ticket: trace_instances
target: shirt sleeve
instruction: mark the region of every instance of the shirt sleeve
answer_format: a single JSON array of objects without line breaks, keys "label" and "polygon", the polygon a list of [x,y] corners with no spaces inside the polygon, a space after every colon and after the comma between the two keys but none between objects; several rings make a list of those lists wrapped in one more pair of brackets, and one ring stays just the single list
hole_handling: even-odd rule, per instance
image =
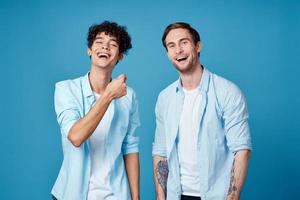
[{"label": "shirt sleeve", "polygon": [[56,116],[57,114],[57,120],[60,127],[61,132],[62,136],[67,137],[68,134],[71,128],[74,124],[76,122],[81,118],[79,110],[74,101],[74,98],[70,90],[67,86],[65,82],[60,82],[56,84],[55,89],[54,101]]},{"label": "shirt sleeve", "polygon": [[162,98],[159,96],[157,101],[155,109],[156,121],[156,125],[155,136],[154,141],[152,147],[152,154],[153,156],[157,155],[162,157],[166,157],[167,156],[166,147],[166,143],[165,128],[163,116],[162,103]]},{"label": "shirt sleeve", "polygon": [[227,144],[231,152],[236,152],[240,150],[247,149],[252,150],[251,138],[250,133],[248,120],[249,116],[245,97],[237,86],[230,83],[228,92],[225,94],[223,112],[224,126],[226,133]]},{"label": "shirt sleeve", "polygon": [[138,149],[139,143],[139,138],[136,133],[136,129],[140,126],[140,121],[138,107],[138,102],[134,91],[133,90],[132,104],[132,108],[131,108],[129,121],[127,134],[126,135],[123,141],[122,146],[122,151],[123,155],[127,155],[126,154],[139,152],[139,147]]}]

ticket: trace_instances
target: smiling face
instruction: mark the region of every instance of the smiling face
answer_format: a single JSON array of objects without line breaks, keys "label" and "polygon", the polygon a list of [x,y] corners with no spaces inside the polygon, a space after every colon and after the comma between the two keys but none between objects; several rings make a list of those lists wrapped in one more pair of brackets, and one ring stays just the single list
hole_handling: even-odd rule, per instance
[{"label": "smiling face", "polygon": [[91,47],[89,48],[88,49],[88,53],[91,59],[92,68],[93,67],[98,67],[103,69],[112,70],[113,68],[117,63],[117,62],[123,58],[123,54],[120,54],[119,49],[119,45],[116,38],[107,34],[104,33],[106,32],[100,32],[102,33],[98,33]]},{"label": "smiling face", "polygon": [[198,41],[196,45],[193,40],[191,35],[187,29],[182,28],[178,28],[176,29],[172,29],[168,34],[166,37],[165,42],[167,50],[167,53],[169,58],[172,63],[180,73],[185,73],[193,70],[193,68],[197,67],[199,64],[199,58],[198,54],[200,53],[201,48],[200,41],[199,43]]}]

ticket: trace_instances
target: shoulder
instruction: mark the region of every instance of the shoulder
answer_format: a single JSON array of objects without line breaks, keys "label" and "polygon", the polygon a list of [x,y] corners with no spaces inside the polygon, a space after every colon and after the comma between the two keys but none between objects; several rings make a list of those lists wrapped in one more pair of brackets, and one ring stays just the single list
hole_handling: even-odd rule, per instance
[{"label": "shoulder", "polygon": [[220,95],[224,97],[225,96],[231,96],[242,95],[242,92],[238,86],[233,82],[223,77],[213,73],[211,73],[211,77],[213,86],[216,92],[220,94]]},{"label": "shoulder", "polygon": [[232,106],[241,104],[245,104],[246,99],[245,99],[244,95],[239,87],[233,82],[225,78],[215,74],[211,73],[211,77],[214,91],[218,102],[222,110],[229,106]]},{"label": "shoulder", "polygon": [[176,80],[161,91],[158,96],[158,100],[162,100],[170,98],[176,91],[178,84],[178,80]]},{"label": "shoulder", "polygon": [[56,82],[55,86],[57,90],[58,89],[62,89],[60,88],[67,89],[75,89],[80,88],[80,85],[82,77],[80,77],[73,79],[69,79]]},{"label": "shoulder", "polygon": [[157,98],[155,109],[155,112],[158,113],[162,112],[167,109],[168,106],[167,105],[174,99],[176,92],[178,84],[178,80],[176,80],[165,88],[160,92]]},{"label": "shoulder", "polygon": [[54,103],[55,109],[58,116],[61,112],[62,112],[67,109],[73,108],[78,108],[79,102],[80,102],[79,98],[81,93],[80,92],[80,84],[81,86],[80,79],[82,78],[75,78],[77,79],[72,79],[60,81],[55,84]]},{"label": "shoulder", "polygon": [[55,99],[77,99],[78,95],[79,97],[81,93],[81,89],[82,81],[83,77],[79,77],[74,79],[69,79],[60,81],[55,84]]},{"label": "shoulder", "polygon": [[211,77],[216,88],[219,89],[233,90],[239,88],[236,85],[236,84],[229,80],[219,75],[212,73],[211,72]]}]

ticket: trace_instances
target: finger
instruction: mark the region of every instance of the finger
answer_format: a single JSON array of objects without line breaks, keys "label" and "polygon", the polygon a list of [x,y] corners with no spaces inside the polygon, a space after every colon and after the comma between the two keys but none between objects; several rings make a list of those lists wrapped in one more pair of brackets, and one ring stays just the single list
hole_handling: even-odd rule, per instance
[{"label": "finger", "polygon": [[121,74],[116,78],[118,79],[122,78],[124,75],[125,74]]},{"label": "finger", "polygon": [[121,82],[126,82],[127,78],[128,77],[124,74],[122,74],[118,77],[119,79],[119,80],[123,81]]},{"label": "finger", "polygon": [[118,79],[123,81],[124,82],[126,77],[124,76],[126,75],[122,74],[118,76]]}]

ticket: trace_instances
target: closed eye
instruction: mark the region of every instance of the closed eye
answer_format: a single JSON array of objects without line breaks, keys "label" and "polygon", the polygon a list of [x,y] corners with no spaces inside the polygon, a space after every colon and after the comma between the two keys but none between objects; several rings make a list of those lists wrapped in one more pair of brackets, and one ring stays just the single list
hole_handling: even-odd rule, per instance
[{"label": "closed eye", "polygon": [[170,44],[166,47],[171,49],[175,47],[175,45],[174,44]]},{"label": "closed eye", "polygon": [[181,44],[186,45],[190,42],[189,41],[188,39],[185,39],[181,41]]},{"label": "closed eye", "polygon": [[118,47],[119,46],[115,43],[111,43],[110,45],[114,47]]}]

